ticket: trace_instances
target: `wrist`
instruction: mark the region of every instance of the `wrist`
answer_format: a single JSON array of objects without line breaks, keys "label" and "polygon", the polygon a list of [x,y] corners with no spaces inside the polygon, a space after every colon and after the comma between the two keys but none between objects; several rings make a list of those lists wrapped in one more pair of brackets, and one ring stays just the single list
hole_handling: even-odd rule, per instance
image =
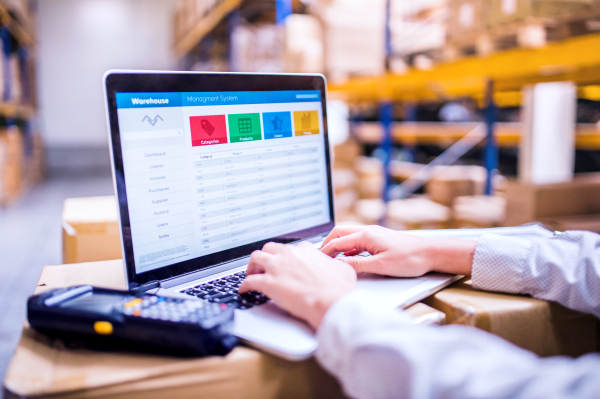
[{"label": "wrist", "polygon": [[429,252],[431,259],[430,258],[431,271],[455,274],[470,275],[471,273],[474,253],[477,245],[476,241],[453,238],[445,238],[443,239],[437,239]]},{"label": "wrist", "polygon": [[311,298],[307,301],[307,309],[309,309],[308,316],[306,320],[310,326],[317,330],[321,323],[325,315],[329,309],[343,294],[339,294],[323,295],[318,295]]}]

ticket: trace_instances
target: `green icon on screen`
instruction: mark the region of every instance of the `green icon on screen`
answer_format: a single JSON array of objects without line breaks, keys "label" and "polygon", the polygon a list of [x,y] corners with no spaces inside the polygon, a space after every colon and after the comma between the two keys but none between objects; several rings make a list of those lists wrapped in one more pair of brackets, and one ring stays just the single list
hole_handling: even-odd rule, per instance
[{"label": "green icon on screen", "polygon": [[246,114],[232,114],[228,115],[228,120],[231,143],[262,140],[260,117],[260,113],[250,113]]},{"label": "green icon on screen", "polygon": [[238,125],[239,133],[252,133],[252,123],[250,118],[241,118],[239,119],[238,120]]}]

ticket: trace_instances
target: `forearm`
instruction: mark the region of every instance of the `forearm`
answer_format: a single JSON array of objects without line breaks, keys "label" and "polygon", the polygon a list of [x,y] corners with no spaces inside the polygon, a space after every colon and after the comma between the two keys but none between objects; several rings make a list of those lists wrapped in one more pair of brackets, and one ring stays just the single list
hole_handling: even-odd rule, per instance
[{"label": "forearm", "polygon": [[468,240],[453,238],[444,238],[442,239],[433,239],[436,241],[431,244],[431,250],[427,252],[427,261],[430,266],[431,271],[446,273],[466,275],[470,275],[475,251],[477,245],[477,241]]},{"label": "forearm", "polygon": [[454,397],[471,398],[568,397],[593,397],[600,388],[600,361],[597,356],[576,361],[563,359],[541,359],[498,338],[471,327],[452,326],[440,327],[426,327],[411,325],[407,316],[395,309],[382,310],[376,299],[365,293],[355,292],[344,297],[334,305],[326,315],[317,333],[319,344],[317,360],[339,379],[347,394],[356,398]]},{"label": "forearm", "polygon": [[573,231],[560,234],[550,239],[529,240],[490,234],[483,235],[479,240],[473,260],[472,280],[475,288],[486,290],[528,294],[541,299],[556,301],[569,308],[600,316],[600,236],[594,233]]}]

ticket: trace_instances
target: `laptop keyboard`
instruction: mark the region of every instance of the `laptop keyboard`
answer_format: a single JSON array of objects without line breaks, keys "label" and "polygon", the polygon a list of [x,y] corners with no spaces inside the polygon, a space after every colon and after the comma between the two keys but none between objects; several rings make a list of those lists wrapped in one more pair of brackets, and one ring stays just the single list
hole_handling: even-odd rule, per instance
[{"label": "laptop keyboard", "polygon": [[240,309],[248,309],[254,306],[260,305],[270,300],[265,295],[257,291],[253,291],[243,294],[238,293],[239,288],[246,276],[246,272],[242,271],[234,274],[210,281],[182,291],[180,292],[214,303],[226,303]]},{"label": "laptop keyboard", "polygon": [[[238,289],[246,277],[246,272],[242,271],[234,274],[217,279],[180,291],[182,293],[202,299],[212,303],[226,303],[239,309],[248,309],[254,306],[260,305],[269,301],[269,298],[257,291],[253,291],[243,294],[239,294]],[[371,256],[368,252],[364,252],[355,256],[365,257]],[[346,257],[343,253],[336,257]]]}]

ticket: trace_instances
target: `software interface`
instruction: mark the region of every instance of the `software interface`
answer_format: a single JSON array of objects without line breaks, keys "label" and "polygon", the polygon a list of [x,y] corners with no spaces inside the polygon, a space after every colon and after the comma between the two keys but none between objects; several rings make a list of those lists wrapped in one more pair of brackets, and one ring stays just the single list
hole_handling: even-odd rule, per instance
[{"label": "software interface", "polygon": [[330,222],[321,96],[319,91],[273,91],[267,92],[123,93],[116,93],[123,162],[136,271],[140,273],[183,261]]}]

